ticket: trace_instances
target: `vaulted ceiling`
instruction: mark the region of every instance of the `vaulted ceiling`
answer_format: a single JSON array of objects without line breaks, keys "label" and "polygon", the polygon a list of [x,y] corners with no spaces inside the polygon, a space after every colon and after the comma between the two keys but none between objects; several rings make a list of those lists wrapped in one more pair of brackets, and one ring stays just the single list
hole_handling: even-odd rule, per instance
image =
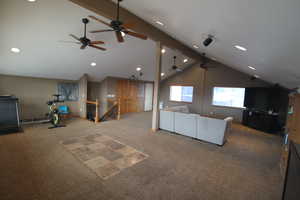
[{"label": "vaulted ceiling", "polygon": [[[130,11],[161,29],[177,39],[192,47],[195,44],[200,45],[199,52],[205,52],[212,57],[225,64],[238,70],[252,75],[257,74],[263,79],[274,83],[278,83],[291,88],[300,86],[300,67],[299,60],[300,38],[300,0],[229,0],[225,1],[215,0],[150,0],[124,0],[123,6]],[[215,38],[215,42],[210,46],[206,48],[201,44],[207,34],[212,34]],[[248,48],[246,52],[240,51],[233,47],[239,45]],[[157,20],[165,24],[161,26],[154,22]],[[250,69],[248,66],[256,67],[256,71]]]},{"label": "vaulted ceiling", "polygon": [[[298,57],[300,45],[300,11],[300,0],[249,0],[245,1],[233,0],[224,1],[212,0],[190,0],[186,1],[178,0],[124,0],[122,6],[138,16],[192,48],[195,44],[201,47],[197,51],[206,53],[220,62],[250,75],[259,75],[261,79],[291,88],[300,86],[300,69]],[[81,18],[93,13],[74,4],[67,0],[38,0],[34,3],[30,3],[26,0],[0,0],[0,22],[1,26],[0,49],[0,74],[6,74],[67,79],[77,79],[84,73],[88,73],[92,80],[100,80],[107,76],[116,76],[127,77],[138,72],[134,71],[140,64],[144,74],[142,80],[153,80],[155,68],[155,42],[150,40],[144,41],[126,36],[126,43],[118,44],[114,36],[109,33],[89,35],[90,39],[104,40],[109,51],[103,52],[92,49],[82,50],[75,44],[62,43],[58,41],[72,41],[68,34],[72,33],[78,36],[82,35],[83,28]],[[168,73],[174,55],[179,56],[179,65],[185,67],[192,63],[191,59],[187,64],[181,63],[185,56],[178,52],[168,49],[163,58],[163,71]],[[216,40],[208,47],[203,47],[202,42],[208,34],[212,34]],[[104,28],[100,23],[90,22],[88,30]],[[9,51],[13,46],[21,49],[20,54],[14,54]],[[235,44],[247,48],[246,52],[235,49]],[[91,67],[90,62],[97,62],[97,67]],[[158,25],[156,21],[163,22],[164,26]],[[248,66],[253,66],[257,70],[252,70]]]},{"label": "vaulted ceiling", "polygon": [[[127,36],[125,36],[125,43],[119,44],[113,33],[89,34],[88,32],[88,37],[93,40],[101,40],[106,42],[106,45],[100,45],[108,49],[104,52],[90,48],[81,51],[78,44],[66,43],[61,41],[75,41],[68,35],[71,33],[79,37],[83,36],[83,29],[82,18],[95,14],[67,0],[41,0],[31,3],[26,0],[1,0],[0,5],[0,18],[1,30],[0,45],[0,74],[16,75],[36,77],[77,80],[86,72],[92,81],[100,81],[107,76],[114,76],[127,78],[133,75],[140,76],[136,70],[139,66],[143,75],[140,79],[147,80],[154,80],[156,60],[155,55],[156,45],[154,41],[150,40],[145,41]],[[168,69],[172,66],[174,54],[179,57],[178,62],[179,66],[183,68],[194,62],[190,59],[186,64],[181,62],[186,57],[180,53],[167,48],[167,52],[163,56],[163,72],[167,75],[173,73]],[[88,26],[88,30],[108,28],[97,22],[91,20]],[[10,51],[13,47],[19,48],[22,52],[15,54]],[[94,68],[90,65],[93,61],[97,64]],[[107,19],[96,15],[98,17],[108,21]]]}]

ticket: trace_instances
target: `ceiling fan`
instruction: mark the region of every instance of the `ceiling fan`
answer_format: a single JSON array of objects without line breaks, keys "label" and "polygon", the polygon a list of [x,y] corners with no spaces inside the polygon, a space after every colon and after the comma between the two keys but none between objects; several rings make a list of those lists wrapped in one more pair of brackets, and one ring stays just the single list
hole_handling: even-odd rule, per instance
[{"label": "ceiling fan", "polygon": [[117,0],[117,15],[115,20],[113,20],[109,23],[106,22],[93,16],[89,16],[90,18],[95,20],[111,28],[112,29],[106,29],[100,30],[90,31],[90,33],[111,32],[115,32],[118,42],[122,43],[123,41],[124,43],[124,38],[125,34],[127,34],[131,36],[145,40],[147,40],[147,36],[146,36],[142,34],[130,31],[128,30],[133,28],[133,24],[129,23],[123,23],[120,19],[120,11],[119,13],[120,7],[120,2],[124,0]]},{"label": "ceiling fan", "polygon": [[206,63],[207,65],[209,63],[209,59],[206,57],[206,53],[202,53],[202,62],[200,63],[200,67],[207,69]]},{"label": "ceiling fan", "polygon": [[209,65],[207,64],[211,63],[211,59],[206,56],[206,53],[202,53],[202,60],[200,64],[200,67],[206,70],[207,70],[211,68],[215,68],[218,66],[214,65]]},{"label": "ceiling fan", "polygon": [[87,46],[104,51],[106,50],[105,48],[97,46],[96,45],[100,44],[104,44],[104,42],[100,41],[91,41],[91,40],[87,38],[86,33],[86,27],[89,22],[90,21],[86,18],[83,18],[82,21],[84,24],[84,36],[80,38],[79,38],[76,36],[72,34],[68,35],[70,36],[76,40],[79,41],[74,43],[81,44],[80,50],[81,49],[85,49]]},{"label": "ceiling fan", "polygon": [[177,57],[175,56],[172,58],[174,59],[174,63],[172,67],[170,69],[171,72],[172,70],[178,72],[182,72],[183,70],[176,65],[176,61]]}]

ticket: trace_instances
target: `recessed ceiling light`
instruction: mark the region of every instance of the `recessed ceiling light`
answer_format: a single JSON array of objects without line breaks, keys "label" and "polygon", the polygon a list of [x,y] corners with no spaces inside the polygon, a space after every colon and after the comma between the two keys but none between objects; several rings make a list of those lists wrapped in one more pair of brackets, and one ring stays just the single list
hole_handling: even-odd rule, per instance
[{"label": "recessed ceiling light", "polygon": [[164,22],[163,24],[162,22],[157,20],[156,22],[155,20],[155,23],[161,26],[164,26]]},{"label": "recessed ceiling light", "polygon": [[251,66],[249,66],[247,67],[253,70],[255,70],[257,69]]},{"label": "recessed ceiling light", "polygon": [[122,37],[125,37],[126,35],[122,30],[121,33]]},{"label": "recessed ceiling light", "polygon": [[188,62],[188,59],[187,58],[183,60],[184,63]]},{"label": "recessed ceiling light", "polygon": [[137,67],[136,70],[137,71],[141,71],[141,67]]},{"label": "recessed ceiling light", "polygon": [[166,51],[165,49],[162,49],[161,52],[162,53],[164,54]]},{"label": "recessed ceiling light", "polygon": [[26,0],[29,2],[35,2],[37,0]]},{"label": "recessed ceiling light", "polygon": [[165,76],[165,73],[161,73],[161,76]]},{"label": "recessed ceiling light", "polygon": [[19,53],[20,51],[20,49],[18,48],[11,48],[11,52],[15,53]]},{"label": "recessed ceiling light", "polygon": [[194,48],[199,49],[199,46],[195,45],[193,45]]},{"label": "recessed ceiling light", "polygon": [[244,47],[237,45],[235,45],[235,49],[236,48],[242,51],[246,51],[248,50]]},{"label": "recessed ceiling light", "polygon": [[95,67],[97,64],[94,62],[92,62],[91,65],[93,67]]}]

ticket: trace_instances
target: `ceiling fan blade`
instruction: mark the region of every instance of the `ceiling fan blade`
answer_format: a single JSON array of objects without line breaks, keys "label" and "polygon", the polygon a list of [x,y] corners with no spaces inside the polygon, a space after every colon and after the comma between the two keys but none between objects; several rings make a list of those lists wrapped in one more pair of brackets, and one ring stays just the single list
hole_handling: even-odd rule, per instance
[{"label": "ceiling fan blade", "polygon": [[68,41],[59,41],[57,42],[64,43],[68,43],[81,44],[80,42]]},{"label": "ceiling fan blade", "polygon": [[134,37],[140,38],[141,39],[146,40],[149,38],[147,36],[139,33],[128,31],[127,30],[123,32]]},{"label": "ceiling fan blade", "polygon": [[95,45],[89,45],[90,47],[98,49],[104,51],[106,51],[106,49]]},{"label": "ceiling fan blade", "polygon": [[69,36],[70,36],[77,40],[81,42],[80,38],[79,38],[76,36],[72,34],[69,34]]},{"label": "ceiling fan blade", "polygon": [[133,29],[135,24],[131,23],[124,23],[126,24],[122,24],[122,27],[126,29]]},{"label": "ceiling fan blade", "polygon": [[82,48],[82,50],[86,48],[86,45],[82,45],[80,48],[81,50]]},{"label": "ceiling fan blade", "polygon": [[95,33],[106,32],[115,31],[111,29],[105,29],[103,30],[98,30],[90,31],[90,33]]},{"label": "ceiling fan blade", "polygon": [[108,23],[102,20],[97,18],[94,16],[89,15],[88,17],[97,21],[110,27],[111,27],[111,24]]},{"label": "ceiling fan blade", "polygon": [[123,41],[124,43],[124,39],[120,31],[116,31],[116,33],[115,31],[118,42],[122,43]]},{"label": "ceiling fan blade", "polygon": [[92,41],[89,43],[93,45],[98,44],[106,44],[102,41]]}]

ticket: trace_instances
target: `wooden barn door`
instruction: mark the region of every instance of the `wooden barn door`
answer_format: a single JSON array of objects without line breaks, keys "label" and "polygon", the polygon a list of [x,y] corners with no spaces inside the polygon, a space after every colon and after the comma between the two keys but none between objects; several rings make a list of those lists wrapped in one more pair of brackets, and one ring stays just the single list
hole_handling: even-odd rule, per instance
[{"label": "wooden barn door", "polygon": [[144,105],[143,106],[144,98],[144,83],[138,82],[140,81],[124,80],[118,80],[117,87],[117,97],[120,98],[121,106],[121,114],[137,112],[139,112],[143,111]]}]

